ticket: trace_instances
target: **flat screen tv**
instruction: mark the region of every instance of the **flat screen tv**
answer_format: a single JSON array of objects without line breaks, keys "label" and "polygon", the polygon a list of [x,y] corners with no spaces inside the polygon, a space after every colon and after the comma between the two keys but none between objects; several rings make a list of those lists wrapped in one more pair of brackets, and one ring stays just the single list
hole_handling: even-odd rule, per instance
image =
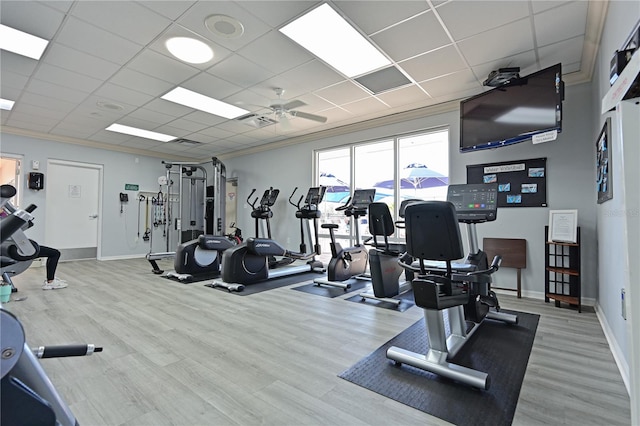
[{"label": "flat screen tv", "polygon": [[510,145],[531,139],[533,135],[554,131],[560,132],[562,127],[562,111],[563,89],[561,63],[520,78],[516,79],[493,89],[462,101],[460,105],[460,152],[467,152]]}]

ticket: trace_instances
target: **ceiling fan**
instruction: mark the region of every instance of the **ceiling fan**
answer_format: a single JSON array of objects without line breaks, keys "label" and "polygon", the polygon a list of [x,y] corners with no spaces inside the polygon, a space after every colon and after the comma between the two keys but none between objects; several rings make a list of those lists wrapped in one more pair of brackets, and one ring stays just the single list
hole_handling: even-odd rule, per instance
[{"label": "ceiling fan", "polygon": [[306,103],[300,100],[293,100],[289,101],[281,97],[284,93],[284,89],[276,87],[275,92],[278,98],[278,99],[272,101],[268,107],[274,115],[283,128],[287,128],[289,125],[289,117],[296,117],[310,120],[321,123],[325,123],[327,121],[327,117],[304,112],[295,109],[307,105]]}]

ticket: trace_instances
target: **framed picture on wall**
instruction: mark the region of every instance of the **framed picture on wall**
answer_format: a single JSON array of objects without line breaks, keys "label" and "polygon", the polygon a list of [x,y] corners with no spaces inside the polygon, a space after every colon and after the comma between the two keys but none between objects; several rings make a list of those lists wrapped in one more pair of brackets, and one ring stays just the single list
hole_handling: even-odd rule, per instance
[{"label": "framed picture on wall", "polygon": [[605,122],[596,142],[597,162],[597,177],[596,181],[597,197],[598,205],[608,200],[612,199],[613,195],[612,179],[611,148],[611,120],[608,116]]}]

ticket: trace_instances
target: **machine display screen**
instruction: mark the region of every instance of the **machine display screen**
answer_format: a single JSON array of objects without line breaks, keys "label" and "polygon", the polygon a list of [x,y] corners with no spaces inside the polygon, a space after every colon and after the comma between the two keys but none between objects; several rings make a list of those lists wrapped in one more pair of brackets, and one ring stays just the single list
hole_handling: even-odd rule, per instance
[{"label": "machine display screen", "polygon": [[496,220],[497,212],[497,202],[498,188],[497,184],[462,184],[458,185],[450,185],[448,189],[447,200],[453,204],[456,210],[459,222],[468,223],[477,223]]},{"label": "machine display screen", "polygon": [[376,190],[374,189],[356,189],[354,193],[352,201],[352,205],[356,208],[368,208],[369,204],[370,204],[374,201]]}]

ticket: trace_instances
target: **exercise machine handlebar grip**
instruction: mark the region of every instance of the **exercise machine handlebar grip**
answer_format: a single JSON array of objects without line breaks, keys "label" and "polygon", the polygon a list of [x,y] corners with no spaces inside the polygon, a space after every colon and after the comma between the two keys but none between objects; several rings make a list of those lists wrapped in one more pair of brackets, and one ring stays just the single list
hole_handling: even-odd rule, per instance
[{"label": "exercise machine handlebar grip", "polygon": [[47,358],[69,357],[78,356],[87,356],[92,354],[95,352],[102,352],[103,348],[101,347],[96,347],[92,344],[77,344],[75,345],[47,346],[41,346],[32,350],[35,356],[42,359]]}]

